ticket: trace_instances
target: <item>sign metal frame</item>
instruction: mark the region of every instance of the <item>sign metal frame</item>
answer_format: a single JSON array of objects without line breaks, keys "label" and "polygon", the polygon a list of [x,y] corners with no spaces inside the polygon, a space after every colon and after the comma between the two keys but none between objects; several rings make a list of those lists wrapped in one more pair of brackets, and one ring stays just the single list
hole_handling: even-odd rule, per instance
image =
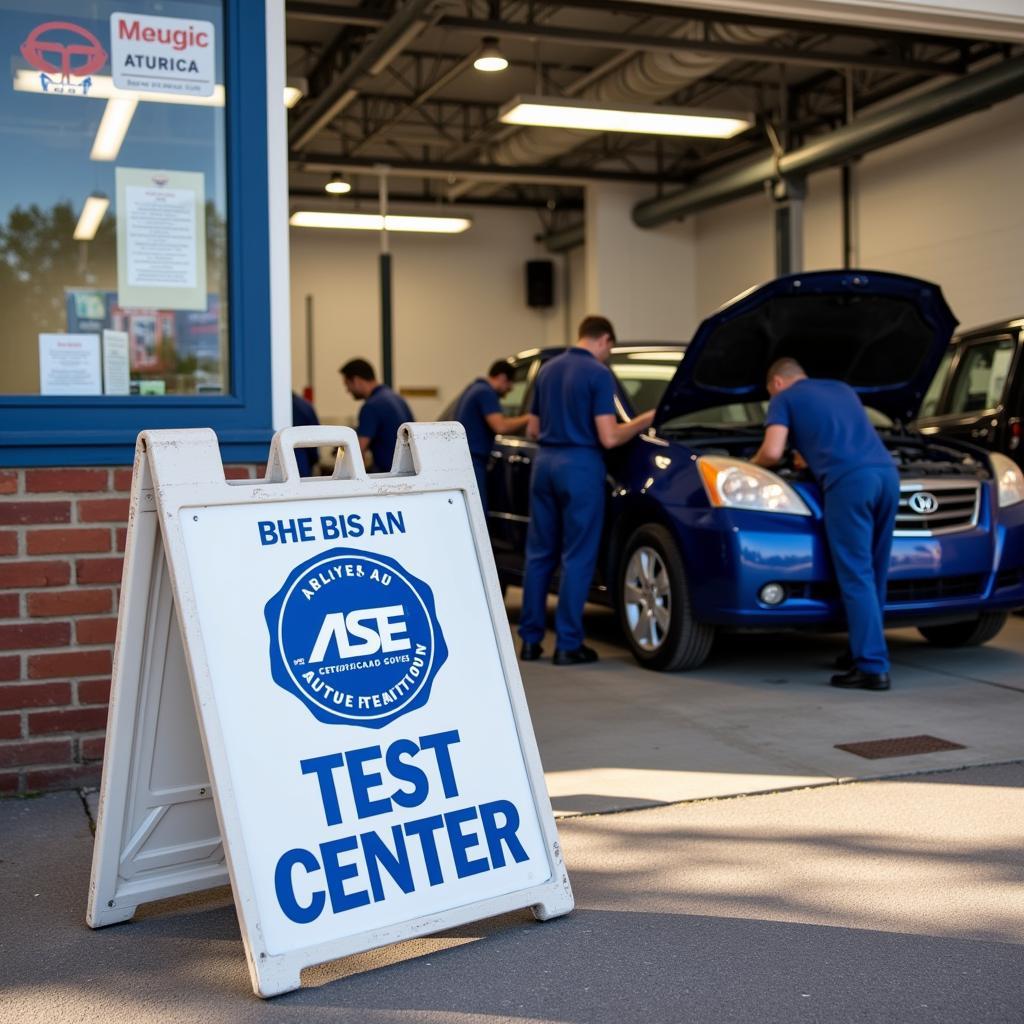
[{"label": "sign metal frame", "polygon": [[[463,429],[458,423],[406,424],[400,429],[392,473],[367,475],[355,431],[342,427],[290,427],[275,435],[265,479],[226,481],[214,431],[205,429],[143,431],[136,448],[105,757],[86,922],[94,929],[131,919],[139,904],[231,883],[254,992],[265,998],[299,988],[301,969],[391,943],[529,907],[540,921],[570,913],[573,897],[555,825]],[[469,525],[533,806],[545,847],[549,876],[544,883],[429,915],[276,954],[268,952],[256,910],[255,885],[235,795],[180,520],[183,514],[206,507],[357,497],[397,497],[424,492],[465,491]],[[294,448],[338,446],[337,462],[331,479],[299,477]]]}]

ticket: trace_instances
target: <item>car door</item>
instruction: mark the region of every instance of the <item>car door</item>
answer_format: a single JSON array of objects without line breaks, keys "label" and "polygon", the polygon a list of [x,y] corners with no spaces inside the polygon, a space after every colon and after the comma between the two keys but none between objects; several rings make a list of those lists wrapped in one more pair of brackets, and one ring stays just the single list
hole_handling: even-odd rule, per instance
[{"label": "car door", "polygon": [[[489,531],[498,568],[520,571],[529,511],[529,471],[535,449],[534,443],[519,435],[496,435],[488,468]],[[519,416],[526,410],[529,393],[539,362],[537,353],[526,357],[511,359],[513,367],[512,388],[502,400],[502,412],[507,416]]]},{"label": "car door", "polygon": [[1017,356],[1017,341],[1013,332],[1001,332],[992,336],[972,339],[961,344],[942,398],[940,415],[931,416],[927,422],[945,436],[995,450],[1006,450],[1006,432],[1005,399]]}]

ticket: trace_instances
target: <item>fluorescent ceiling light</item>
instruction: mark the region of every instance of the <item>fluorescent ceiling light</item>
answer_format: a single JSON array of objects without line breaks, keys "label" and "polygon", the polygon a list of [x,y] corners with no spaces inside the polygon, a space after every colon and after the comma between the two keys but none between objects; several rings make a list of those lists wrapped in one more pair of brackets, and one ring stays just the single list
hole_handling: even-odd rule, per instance
[{"label": "fluorescent ceiling light", "polygon": [[72,238],[81,241],[89,241],[93,240],[100,224],[109,206],[110,199],[102,194],[91,195],[86,199]]},{"label": "fluorescent ceiling light", "polygon": [[728,139],[753,126],[753,118],[713,112],[669,107],[648,107],[614,104],[593,105],[585,101],[526,96],[516,98],[502,108],[499,117],[502,122],[509,124],[602,131]]},{"label": "fluorescent ceiling light", "polygon": [[499,72],[504,70],[509,66],[509,62],[501,52],[498,46],[498,41],[496,37],[484,37],[483,46],[473,65],[476,70],[484,72]]},{"label": "fluorescent ceiling light", "polygon": [[114,97],[108,100],[96,134],[89,158],[98,161],[111,161],[116,160],[139,101],[134,98]]},{"label": "fluorescent ceiling light", "polygon": [[411,215],[389,215],[385,218],[378,214],[313,211],[297,211],[291,215],[289,223],[293,226],[340,229],[379,231],[385,228],[390,232],[419,232],[453,234],[466,231],[472,223],[469,219],[457,217],[438,217]]},{"label": "fluorescent ceiling light", "polygon": [[141,92],[119,89],[114,86],[112,77],[107,75],[90,75],[91,84],[87,92],[62,93],[51,90],[44,89],[39,72],[24,68],[15,70],[13,85],[15,91],[49,95],[65,99],[70,98],[105,99],[117,98],[132,99],[136,101],[220,107],[224,106],[225,92],[223,84],[216,84],[211,96],[192,96],[173,93]]},{"label": "fluorescent ceiling light", "polygon": [[291,110],[306,93],[309,86],[305,78],[288,78],[286,86],[284,88],[284,106]]}]

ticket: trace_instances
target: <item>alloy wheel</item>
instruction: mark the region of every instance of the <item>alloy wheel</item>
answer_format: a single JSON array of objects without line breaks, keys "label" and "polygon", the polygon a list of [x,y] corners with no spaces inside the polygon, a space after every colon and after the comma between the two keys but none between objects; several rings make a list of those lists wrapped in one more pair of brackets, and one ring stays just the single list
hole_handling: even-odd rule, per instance
[{"label": "alloy wheel", "polygon": [[671,617],[671,586],[667,568],[660,554],[652,547],[640,546],[631,555],[623,580],[623,606],[627,623],[635,642],[642,650],[650,652],[658,650],[664,643],[668,633]]}]

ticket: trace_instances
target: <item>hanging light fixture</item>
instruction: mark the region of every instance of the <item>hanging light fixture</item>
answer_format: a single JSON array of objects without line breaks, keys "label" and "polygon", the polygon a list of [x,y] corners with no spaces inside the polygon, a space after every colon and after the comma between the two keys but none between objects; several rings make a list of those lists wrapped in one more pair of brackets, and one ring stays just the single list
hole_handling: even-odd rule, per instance
[{"label": "hanging light fixture", "polygon": [[489,36],[482,39],[482,49],[474,61],[474,68],[479,71],[486,72],[499,72],[504,70],[509,66],[509,62],[499,49],[497,38]]},{"label": "hanging light fixture", "polygon": [[467,231],[473,223],[469,218],[438,216],[403,215],[389,214],[385,217],[379,214],[300,210],[293,213],[288,221],[292,226],[316,228],[378,231],[385,229],[389,232],[414,232],[456,234]]},{"label": "hanging light fixture", "polygon": [[752,127],[754,120],[751,115],[662,106],[644,106],[610,103],[596,104],[582,100],[536,96],[519,96],[505,105],[499,113],[499,121],[508,124],[618,132],[728,139]]},{"label": "hanging light fixture", "polygon": [[325,191],[334,195],[340,195],[345,194],[351,191],[351,184],[347,181],[339,174],[335,173],[325,185]]}]

